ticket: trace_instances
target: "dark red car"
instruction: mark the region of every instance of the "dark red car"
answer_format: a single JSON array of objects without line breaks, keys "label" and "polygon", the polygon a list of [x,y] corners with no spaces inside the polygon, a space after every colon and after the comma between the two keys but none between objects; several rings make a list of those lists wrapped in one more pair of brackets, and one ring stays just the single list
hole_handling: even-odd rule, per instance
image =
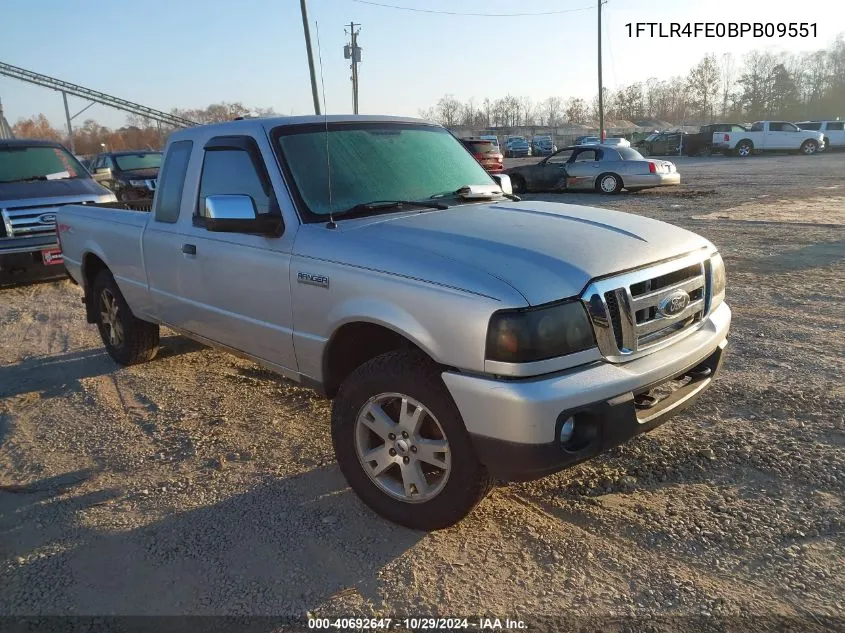
[{"label": "dark red car", "polygon": [[465,138],[460,140],[487,172],[496,173],[503,171],[503,156],[492,142],[488,140],[473,138]]}]

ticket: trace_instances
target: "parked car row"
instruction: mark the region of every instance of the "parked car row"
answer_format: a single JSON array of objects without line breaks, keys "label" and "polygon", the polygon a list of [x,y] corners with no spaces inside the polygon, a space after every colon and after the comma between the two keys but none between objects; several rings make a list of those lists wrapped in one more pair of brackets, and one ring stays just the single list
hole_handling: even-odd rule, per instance
[{"label": "parked car row", "polygon": [[745,157],[764,151],[798,151],[807,155],[830,149],[845,148],[845,121],[806,121],[794,123],[783,121],[759,121],[749,126],[738,123],[720,123],[701,126],[698,132],[693,134],[681,131],[671,131],[655,132],[636,142],[634,146],[643,156],[656,155],[677,155],[682,154],[692,156],[707,155],[717,152]]}]

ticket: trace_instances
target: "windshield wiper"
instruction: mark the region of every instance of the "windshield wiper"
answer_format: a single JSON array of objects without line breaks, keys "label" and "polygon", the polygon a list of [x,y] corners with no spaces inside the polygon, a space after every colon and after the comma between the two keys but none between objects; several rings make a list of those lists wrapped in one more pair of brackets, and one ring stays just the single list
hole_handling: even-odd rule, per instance
[{"label": "windshield wiper", "polygon": [[335,217],[351,217],[371,215],[379,213],[401,209],[406,206],[411,206],[443,210],[448,209],[448,205],[442,203],[421,201],[401,200],[379,200],[366,203],[360,203],[342,211],[331,214]]}]

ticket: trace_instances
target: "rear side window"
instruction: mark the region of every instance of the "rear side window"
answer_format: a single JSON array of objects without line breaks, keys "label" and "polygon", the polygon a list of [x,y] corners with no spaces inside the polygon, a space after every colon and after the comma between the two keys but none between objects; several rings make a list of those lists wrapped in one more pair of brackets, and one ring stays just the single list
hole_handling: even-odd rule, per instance
[{"label": "rear side window", "polygon": [[631,148],[620,147],[617,150],[622,160],[644,160],[643,156],[637,151]]},{"label": "rear side window", "polygon": [[155,209],[155,220],[161,222],[174,223],[178,220],[185,178],[193,143],[187,140],[173,143],[168,151],[160,174]]},{"label": "rear side window", "polygon": [[203,165],[197,213],[200,217],[205,217],[205,200],[207,196],[226,194],[237,194],[251,196],[257,214],[269,214],[271,207],[271,194],[269,183],[265,183],[259,175],[248,151],[237,149],[215,149],[206,151]]},{"label": "rear side window", "polygon": [[[845,121],[841,121],[837,122],[827,122],[827,131],[841,131],[845,130]],[[818,127],[814,129],[819,129]]]},{"label": "rear side window", "polygon": [[821,129],[821,123],[817,122],[807,122],[805,123],[797,123],[798,127],[802,130],[810,130],[817,131]]},{"label": "rear side window", "polygon": [[762,122],[755,122],[751,127],[750,131],[756,132],[759,131],[763,131],[764,125]]},{"label": "rear side window", "polygon": [[491,153],[495,151],[495,146],[489,141],[464,141],[465,146],[474,154],[484,154]]}]

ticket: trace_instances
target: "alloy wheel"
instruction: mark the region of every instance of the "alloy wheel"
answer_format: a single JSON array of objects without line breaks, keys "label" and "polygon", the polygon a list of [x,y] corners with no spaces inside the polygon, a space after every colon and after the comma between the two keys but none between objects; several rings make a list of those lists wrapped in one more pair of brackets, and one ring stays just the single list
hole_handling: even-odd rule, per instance
[{"label": "alloy wheel", "polygon": [[420,402],[406,395],[397,393],[382,393],[369,399],[360,410],[355,423],[355,448],[361,467],[373,483],[382,491],[394,498],[411,503],[420,503],[428,501],[440,493],[448,480],[451,470],[451,454],[448,440],[441,426],[433,414]]}]

